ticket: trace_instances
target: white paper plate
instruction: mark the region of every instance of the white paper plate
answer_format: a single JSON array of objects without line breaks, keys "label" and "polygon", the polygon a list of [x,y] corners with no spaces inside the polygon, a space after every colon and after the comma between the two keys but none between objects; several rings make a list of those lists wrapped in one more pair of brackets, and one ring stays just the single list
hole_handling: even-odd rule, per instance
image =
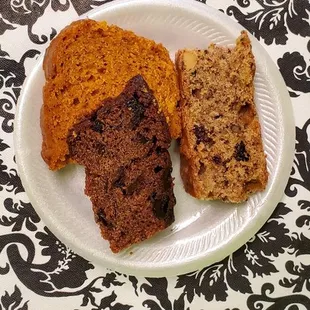
[{"label": "white paper plate", "polygon": [[[44,79],[41,60],[26,81],[17,109],[15,123],[15,146],[18,168],[25,189],[36,210],[55,235],[79,254],[90,260],[122,272],[147,276],[169,276],[194,270],[222,259],[237,249],[256,233],[272,213],[281,198],[290,172],[294,151],[295,133],[292,108],[286,87],[276,66],[258,42],[251,36],[257,67],[255,80],[257,109],[259,114],[270,176],[268,187],[264,192],[253,196],[246,203],[239,205],[226,204],[219,202],[205,202],[197,200],[185,193],[179,174],[179,155],[174,144],[171,149],[173,162],[177,203],[175,207],[175,223],[170,227],[156,236],[118,255],[112,254],[106,241],[101,238],[97,225],[95,224],[90,202],[84,194],[84,172],[82,167],[71,165],[58,172],[50,172],[41,158],[41,134],[39,121]],[[233,45],[242,28],[222,13],[194,1],[168,0],[133,0],[129,1],[114,1],[87,14],[89,18],[108,21],[164,44],[170,50],[172,59],[179,48],[206,48],[211,41],[223,45]]]}]

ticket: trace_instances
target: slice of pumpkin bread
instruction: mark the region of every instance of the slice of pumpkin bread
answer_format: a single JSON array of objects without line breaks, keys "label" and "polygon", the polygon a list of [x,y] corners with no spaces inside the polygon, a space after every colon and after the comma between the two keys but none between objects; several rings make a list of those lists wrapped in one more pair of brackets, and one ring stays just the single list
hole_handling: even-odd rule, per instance
[{"label": "slice of pumpkin bread", "polygon": [[162,45],[115,26],[102,22],[87,19],[74,22],[59,33],[51,43],[46,52],[43,65],[46,81],[43,93],[43,105],[41,113],[41,126],[43,138],[42,149],[42,156],[50,169],[55,170],[63,167],[70,161],[66,139],[69,129],[86,115],[95,110],[101,105],[104,99],[119,95],[124,88],[128,80],[136,75],[141,74],[154,92],[160,108],[166,117],[172,136],[176,138],[180,135],[180,120],[177,105],[179,98],[179,92],[174,65],[170,59],[168,51]]}]

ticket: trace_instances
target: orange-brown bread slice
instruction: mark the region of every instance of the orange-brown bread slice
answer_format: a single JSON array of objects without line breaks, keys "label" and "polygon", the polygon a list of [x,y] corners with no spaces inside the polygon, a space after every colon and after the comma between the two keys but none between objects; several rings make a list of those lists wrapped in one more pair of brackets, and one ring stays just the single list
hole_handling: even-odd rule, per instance
[{"label": "orange-brown bread slice", "polygon": [[236,47],[231,49],[211,44],[207,50],[180,50],[176,56],[176,62],[181,92],[182,135],[181,142],[181,174],[186,191],[195,197],[201,199],[219,199],[230,202],[240,202],[246,200],[252,193],[264,190],[268,179],[265,154],[263,149],[260,126],[254,101],[254,87],[255,61],[247,33],[243,31],[236,42]]},{"label": "orange-brown bread slice", "polygon": [[179,114],[177,110],[177,103],[179,99],[179,91],[175,69],[168,52],[162,45],[115,26],[102,22],[98,22],[91,20],[81,20],[73,23],[60,32],[58,36],[52,41],[46,52],[43,65],[46,81],[43,93],[44,102],[41,112],[41,126],[43,138],[42,149],[42,157],[52,170],[56,170],[65,166],[70,159],[66,139],[69,129],[82,118],[99,107],[103,100],[109,97],[115,97],[121,93],[127,81],[138,74],[142,75],[154,93],[160,108],[166,117],[172,137],[178,137],[181,131]]}]

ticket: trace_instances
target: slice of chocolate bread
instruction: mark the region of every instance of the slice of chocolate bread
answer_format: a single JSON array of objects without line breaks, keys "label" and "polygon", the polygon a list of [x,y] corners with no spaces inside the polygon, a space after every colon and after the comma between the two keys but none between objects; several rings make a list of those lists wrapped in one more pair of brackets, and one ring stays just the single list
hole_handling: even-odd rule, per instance
[{"label": "slice of chocolate bread", "polygon": [[173,183],[171,175],[172,167],[170,156],[168,150],[171,142],[171,138],[164,114],[158,111],[158,106],[153,94],[142,77],[138,75],[131,79],[127,84],[124,90],[117,98],[104,101],[103,106],[70,129],[67,141],[71,157],[78,163],[86,167],[86,185],[85,192],[91,199],[96,222],[99,224],[103,238],[107,239],[113,252],[118,252],[131,245],[143,241],[169,226],[174,220],[173,208],[176,202],[173,192]]}]

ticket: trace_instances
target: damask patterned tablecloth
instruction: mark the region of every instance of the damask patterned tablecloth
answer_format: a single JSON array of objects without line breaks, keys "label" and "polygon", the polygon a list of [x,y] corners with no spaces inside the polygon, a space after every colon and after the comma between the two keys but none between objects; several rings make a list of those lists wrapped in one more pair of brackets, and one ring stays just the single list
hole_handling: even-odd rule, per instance
[{"label": "damask patterned tablecloth", "polygon": [[283,198],[269,220],[254,237],[237,251],[222,261],[198,271],[169,278],[148,278],[129,276],[112,271],[88,261],[74,253],[55,237],[38,216],[30,203],[19,178],[15,162],[13,142],[14,115],[19,96],[26,77],[57,32],[72,20],[94,8],[105,4],[108,0],[0,0],[0,7],[0,220],[0,310],[10,310],[101,309],[120,310],[149,308],[154,310],[213,309],[229,310],[256,309],[310,309],[310,16],[310,2],[306,0],[207,0],[201,1],[220,10],[241,24],[257,38],[270,54],[283,76],[291,97],[296,125],[296,148],[293,166]]}]

